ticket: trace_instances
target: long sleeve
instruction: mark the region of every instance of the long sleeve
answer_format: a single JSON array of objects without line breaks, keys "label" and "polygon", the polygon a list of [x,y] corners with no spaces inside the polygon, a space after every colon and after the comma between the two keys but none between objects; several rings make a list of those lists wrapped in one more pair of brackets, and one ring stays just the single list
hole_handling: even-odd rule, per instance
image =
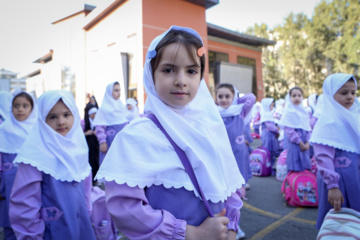
[{"label": "long sleeve", "polygon": [[240,115],[243,119],[244,118],[251,112],[252,108],[255,103],[256,99],[255,95],[251,93],[249,93],[243,96],[244,97],[238,98],[238,99],[237,103],[239,104],[244,103],[244,105],[241,111]]},{"label": "long sleeve", "polygon": [[90,202],[90,197],[92,186],[92,173],[90,173],[90,175],[86,178],[85,178],[83,182],[85,195],[87,210],[88,208],[89,216],[92,210],[91,201]]},{"label": "long sleeve", "polygon": [[323,179],[324,183],[327,185],[327,189],[335,188],[339,186],[338,182],[340,177],[338,173],[335,172],[334,164],[335,152],[335,148],[328,146],[314,143],[313,145],[314,149],[314,152],[316,160],[318,166],[318,170]]},{"label": "long sleeve", "polygon": [[296,132],[294,128],[284,126],[284,131],[289,140],[294,143],[299,144],[301,141],[300,134],[297,132]]},{"label": "long sleeve", "polygon": [[130,187],[125,184],[120,185],[114,182],[105,182],[106,192],[106,201],[108,210],[115,224],[119,229],[123,233],[130,239],[138,240],[153,239],[185,239],[186,228],[187,222],[183,220],[177,219],[170,213],[164,210],[155,210],[149,205],[143,189],[136,187]]},{"label": "long sleeve", "polygon": [[43,239],[43,234],[45,230],[45,226],[44,222],[41,218],[40,211],[42,205],[41,196],[41,189],[42,173],[35,168],[28,164],[23,164],[21,163],[18,168],[11,195],[9,210],[10,220],[12,227],[18,240],[29,239]]},{"label": "long sleeve", "polygon": [[96,135],[99,142],[99,144],[106,142],[106,136],[105,129],[106,131],[106,126],[96,126],[95,129],[95,135]]},{"label": "long sleeve", "polygon": [[279,132],[279,131],[274,122],[266,121],[265,123],[267,131],[272,132],[276,134]]},{"label": "long sleeve", "polygon": [[243,203],[238,193],[234,193],[226,200],[225,205],[226,213],[226,217],[228,217],[230,221],[228,225],[227,225],[229,230],[233,230],[237,232],[238,230],[238,225],[240,218],[240,210],[243,205]]}]

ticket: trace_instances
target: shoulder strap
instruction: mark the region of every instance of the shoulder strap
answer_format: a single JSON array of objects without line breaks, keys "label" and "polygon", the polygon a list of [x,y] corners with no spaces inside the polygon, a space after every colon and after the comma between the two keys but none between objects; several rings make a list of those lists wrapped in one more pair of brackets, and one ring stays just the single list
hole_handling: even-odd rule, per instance
[{"label": "shoulder strap", "polygon": [[161,124],[158,120],[155,115],[151,114],[146,116],[154,122],[156,126],[160,129],[169,141],[175,150],[183,165],[193,184],[200,195],[204,203],[206,209],[210,217],[214,216],[212,212],[208,202],[206,200],[198,182],[196,176],[189,160],[185,153],[172,139],[165,130]]}]

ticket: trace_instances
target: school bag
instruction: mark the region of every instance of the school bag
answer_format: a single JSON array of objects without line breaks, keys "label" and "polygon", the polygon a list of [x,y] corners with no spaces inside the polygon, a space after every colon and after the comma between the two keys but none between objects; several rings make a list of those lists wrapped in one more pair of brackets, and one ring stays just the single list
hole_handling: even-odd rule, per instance
[{"label": "school bag", "polygon": [[344,208],[342,207],[340,211],[336,212],[332,208],[325,217],[317,236],[317,240],[338,240],[355,239],[360,240],[360,212],[354,210],[349,208]]},{"label": "school bag", "polygon": [[315,175],[317,174],[318,166],[317,168],[317,163],[314,155],[311,159],[311,169],[310,171]]},{"label": "school bag", "polygon": [[280,154],[277,161],[276,168],[276,179],[280,181],[284,181],[286,177],[288,172],[287,171],[286,158],[287,160],[287,148],[280,153]]},{"label": "school bag", "polygon": [[292,171],[288,173],[281,187],[281,191],[285,198],[286,203],[291,206],[300,207],[318,207],[317,179],[315,175],[306,169],[305,171],[297,172]]},{"label": "school bag", "polygon": [[116,228],[106,207],[105,195],[105,191],[97,186],[93,186],[91,190],[90,198],[91,210],[90,218],[95,234],[97,240],[116,240],[117,236],[117,232]]},{"label": "school bag", "polygon": [[261,146],[252,151],[250,155],[250,167],[251,171],[254,176],[269,176],[271,173],[271,168],[270,153],[265,147]]}]

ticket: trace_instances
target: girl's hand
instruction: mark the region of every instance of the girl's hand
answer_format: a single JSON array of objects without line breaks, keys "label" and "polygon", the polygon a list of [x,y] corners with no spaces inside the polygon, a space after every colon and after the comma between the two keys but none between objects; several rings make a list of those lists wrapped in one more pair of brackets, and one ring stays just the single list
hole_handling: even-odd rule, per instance
[{"label": "girl's hand", "polygon": [[307,142],[305,143],[306,151],[310,149],[310,145],[309,142]]},{"label": "girl's hand", "polygon": [[107,144],[108,143],[104,142],[100,144],[100,151],[104,153],[107,152],[108,148]]},{"label": "girl's hand", "polygon": [[344,203],[344,199],[342,194],[339,188],[333,188],[328,190],[328,200],[330,204],[334,207],[335,211],[336,212],[340,210],[341,208],[341,204]]},{"label": "girl's hand", "polygon": [[228,238],[228,230],[227,225],[229,222],[229,218],[225,217],[226,211],[224,208],[220,213],[216,214],[215,214],[213,218],[211,217],[206,218],[198,227],[187,225],[186,230],[186,234],[185,239],[188,240],[227,240]]},{"label": "girl's hand", "polygon": [[301,141],[299,144],[300,150],[302,151],[306,151],[306,147],[304,143]]},{"label": "girl's hand", "polygon": [[246,140],[245,139],[245,144],[248,146],[251,144]]}]

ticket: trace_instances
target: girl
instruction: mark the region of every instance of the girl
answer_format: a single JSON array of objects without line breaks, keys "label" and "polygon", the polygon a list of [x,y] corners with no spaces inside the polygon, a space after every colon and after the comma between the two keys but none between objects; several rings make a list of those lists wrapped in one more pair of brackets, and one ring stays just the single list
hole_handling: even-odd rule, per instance
[{"label": "girl", "polygon": [[4,239],[16,239],[10,225],[9,214],[9,207],[10,195],[16,174],[18,168],[12,163],[20,150],[22,145],[30,132],[37,119],[37,114],[35,100],[27,93],[17,89],[13,94],[11,106],[12,111],[9,113],[9,117],[0,126],[0,137],[1,141],[0,148],[0,224],[4,229]]},{"label": "girl", "polygon": [[279,123],[280,125],[284,126],[284,131],[286,136],[287,158],[286,162],[288,170],[288,172],[293,171],[303,171],[307,169],[311,169],[311,165],[309,153],[309,147],[310,149],[309,141],[311,133],[311,129],[310,124],[309,115],[302,103],[303,97],[303,93],[302,89],[298,87],[291,88],[286,98],[286,102],[284,112],[281,119]]},{"label": "girl", "polygon": [[137,106],[137,102],[132,98],[128,98],[126,102],[127,112],[127,116],[126,114],[127,119],[129,122],[134,119],[138,117],[140,117],[139,110]]},{"label": "girl", "polygon": [[316,228],[320,228],[326,214],[332,207],[338,212],[341,207],[345,207],[360,211],[360,139],[359,110],[360,104],[356,98],[357,82],[352,74],[336,73],[327,77],[323,84],[323,108],[327,110],[322,112],[315,126],[310,140],[314,147],[315,156],[318,166],[318,180],[319,208]]},{"label": "girl", "polygon": [[272,174],[273,177],[275,174],[275,172],[274,168],[276,167],[275,164],[276,153],[278,152],[278,147],[279,149],[277,138],[279,134],[279,131],[275,124],[274,111],[274,99],[272,98],[264,98],[261,102],[260,116],[261,130],[261,134],[262,146],[269,150],[271,158]]},{"label": "girl", "polygon": [[252,176],[249,165],[249,153],[245,135],[247,130],[247,126],[244,122],[249,122],[249,114],[255,102],[256,98],[254,94],[250,93],[246,95],[241,98],[237,97],[233,85],[225,83],[218,85],[216,92],[216,99],[219,106],[218,109],[223,120],[227,131],[229,140],[237,163],[239,169],[246,183]]},{"label": "girl", "polygon": [[186,155],[192,165],[199,184],[211,209],[215,213],[215,217],[209,217],[203,202],[169,141],[156,125],[147,117],[135,119],[117,135],[96,177],[105,179],[107,207],[119,230],[131,239],[227,239],[235,239],[242,202],[236,192],[244,183],[235,161],[223,122],[205,83],[203,76],[205,65],[205,51],[199,34],[192,29],[172,26],[169,30],[154,39],[148,50],[144,70],[144,84],[147,97],[144,109],[156,117],[167,133]]},{"label": "girl", "polygon": [[86,200],[84,181],[87,176],[87,189],[89,193],[91,186],[90,173],[91,169],[88,162],[88,151],[84,135],[80,125],[80,117],[71,92],[61,90],[45,92],[38,100],[39,110],[39,116],[38,121],[29,135],[15,161],[19,165],[11,195],[10,208],[10,221],[18,239],[65,239],[69,240],[88,239],[95,239],[94,232],[91,225]]},{"label": "girl", "polygon": [[260,102],[256,102],[254,106],[255,110],[254,108],[254,116],[252,120],[253,124],[254,133],[259,134],[260,134],[259,125],[260,127],[260,106],[261,106]]},{"label": "girl", "polygon": [[[93,122],[97,112],[97,108],[96,107],[92,107],[88,112],[87,117],[88,115],[88,124],[85,124],[85,130],[84,128],[86,140],[89,150],[89,162],[91,166],[92,170],[92,176],[95,177],[99,167],[99,143],[95,134],[95,128],[93,124]],[[93,180],[93,184],[95,183]]]},{"label": "girl", "polygon": [[126,113],[126,108],[120,99],[120,85],[117,81],[109,84],[106,88],[102,104],[97,113],[93,123],[95,127],[95,133],[98,139],[100,145],[99,149],[100,151],[99,162],[100,166],[116,134],[123,129],[123,127],[127,124]]}]

